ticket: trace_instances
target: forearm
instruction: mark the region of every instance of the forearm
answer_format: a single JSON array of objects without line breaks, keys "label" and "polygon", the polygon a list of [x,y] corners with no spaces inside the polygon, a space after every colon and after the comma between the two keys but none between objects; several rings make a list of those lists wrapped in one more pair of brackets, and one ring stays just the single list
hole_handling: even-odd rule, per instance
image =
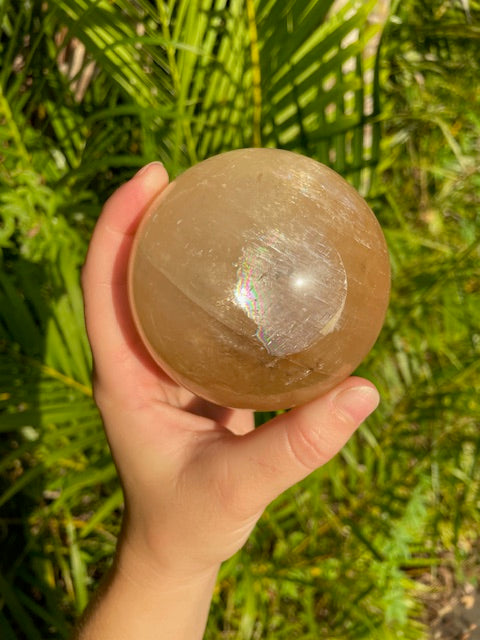
[{"label": "forearm", "polygon": [[163,573],[155,568],[130,557],[128,552],[120,551],[110,573],[86,612],[75,636],[76,640],[164,640],[199,640],[203,637],[218,569],[213,568],[200,574],[194,574],[190,577]]}]

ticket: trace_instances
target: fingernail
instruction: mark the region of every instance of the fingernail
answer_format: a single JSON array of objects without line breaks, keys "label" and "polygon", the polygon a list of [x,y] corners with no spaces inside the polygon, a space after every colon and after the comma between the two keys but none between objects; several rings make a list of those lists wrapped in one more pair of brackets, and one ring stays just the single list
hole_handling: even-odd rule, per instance
[{"label": "fingernail", "polygon": [[134,177],[140,176],[141,175],[146,172],[149,168],[155,165],[163,167],[163,163],[159,161],[154,161],[149,163],[143,167],[136,173]]},{"label": "fingernail", "polygon": [[336,407],[342,412],[350,417],[358,424],[365,420],[378,406],[380,401],[380,397],[378,392],[374,387],[366,386],[360,386],[356,387],[352,387],[340,392],[334,397],[333,401]]}]

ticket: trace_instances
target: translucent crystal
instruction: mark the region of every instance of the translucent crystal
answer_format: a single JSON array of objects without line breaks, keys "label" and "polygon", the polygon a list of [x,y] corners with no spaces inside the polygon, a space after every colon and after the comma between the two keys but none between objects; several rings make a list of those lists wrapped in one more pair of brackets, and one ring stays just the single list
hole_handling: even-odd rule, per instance
[{"label": "translucent crystal", "polygon": [[129,288],[132,311],[140,335],[153,358],[175,380],[201,397],[225,406],[269,410],[295,406],[321,394],[349,375],[369,352],[381,329],[388,304],[390,280],[388,253],[383,233],[372,211],[356,191],[336,173],[320,163],[291,152],[269,149],[244,149],[215,156],[192,167],[171,183],[151,206],[137,232],[130,264]]}]

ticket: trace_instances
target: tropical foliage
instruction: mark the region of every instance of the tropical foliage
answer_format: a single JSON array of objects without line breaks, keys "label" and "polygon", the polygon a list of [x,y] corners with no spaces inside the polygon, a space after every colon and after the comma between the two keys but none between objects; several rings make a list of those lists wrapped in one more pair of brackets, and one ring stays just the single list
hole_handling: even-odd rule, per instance
[{"label": "tropical foliage", "polygon": [[367,196],[385,230],[392,257],[393,285],[391,305],[384,332],[360,372],[375,380],[384,398],[381,407],[337,459],[277,500],[265,514],[246,547],[221,569],[206,638],[339,638],[352,640],[426,637],[421,598],[441,567],[451,569],[459,580],[468,580],[469,564],[479,546],[480,483],[478,417],[480,412],[479,193],[480,119],[478,43],[480,11],[479,2],[436,0],[396,3],[346,0],[112,0],[0,0],[0,635],[3,639],[65,638],[112,558],[123,500],[91,393],[89,349],[84,330],[79,272],[99,207],[113,189],[148,161],[161,159],[172,177],[199,160],[221,151],[244,146],[277,146],[305,153],[337,169]]}]

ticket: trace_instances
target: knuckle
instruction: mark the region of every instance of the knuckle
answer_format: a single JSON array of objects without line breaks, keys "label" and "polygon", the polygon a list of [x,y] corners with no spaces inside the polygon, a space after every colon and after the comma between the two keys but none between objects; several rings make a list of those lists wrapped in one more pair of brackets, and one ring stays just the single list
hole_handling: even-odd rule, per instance
[{"label": "knuckle", "polygon": [[233,470],[228,463],[228,459],[226,458],[213,479],[213,490],[210,494],[215,496],[215,502],[219,511],[231,522],[242,524],[251,520],[259,508],[258,501],[258,497],[250,489],[249,478],[238,477],[234,475]]},{"label": "knuckle", "polygon": [[327,438],[323,430],[317,428],[306,422],[302,424],[296,425],[292,431],[287,431],[288,443],[293,456],[298,463],[310,472],[326,463],[332,457],[332,447]]},{"label": "knuckle", "polygon": [[245,499],[245,495],[240,491],[239,483],[234,481],[230,482],[226,482],[221,479],[216,484],[216,490],[214,494],[216,497],[216,502],[219,508],[220,512],[227,515],[228,519],[235,522],[242,521],[250,516],[250,507],[248,503],[248,499]]}]

